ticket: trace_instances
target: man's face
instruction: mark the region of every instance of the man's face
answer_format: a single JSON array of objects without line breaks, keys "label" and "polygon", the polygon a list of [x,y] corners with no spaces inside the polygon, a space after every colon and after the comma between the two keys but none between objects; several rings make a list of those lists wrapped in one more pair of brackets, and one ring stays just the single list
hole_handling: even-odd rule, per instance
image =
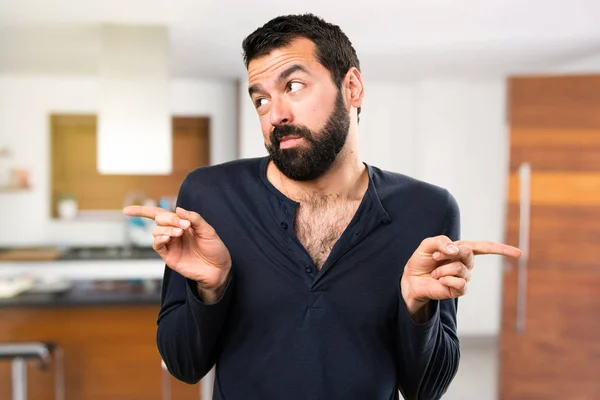
[{"label": "man's face", "polygon": [[346,142],[350,121],[349,113],[344,104],[342,93],[335,85],[328,70],[316,60],[314,43],[307,39],[296,39],[287,47],[275,50],[266,56],[251,61],[248,67],[250,95],[259,115],[265,146],[278,169],[290,179],[301,181],[312,180],[319,177],[329,169]]}]

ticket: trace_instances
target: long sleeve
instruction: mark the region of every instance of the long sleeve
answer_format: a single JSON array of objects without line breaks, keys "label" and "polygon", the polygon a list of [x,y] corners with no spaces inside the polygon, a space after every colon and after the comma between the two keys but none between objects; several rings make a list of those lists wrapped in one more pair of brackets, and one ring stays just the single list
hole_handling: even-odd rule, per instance
[{"label": "long sleeve", "polygon": [[[399,298],[399,326],[398,365],[399,369],[398,380],[398,388],[406,400],[420,399],[427,400],[439,399],[446,392],[458,369],[460,356],[460,348],[456,330],[457,299],[448,299],[430,302],[431,312],[431,317],[427,322],[420,324],[415,323],[410,316],[400,293]],[[440,234],[446,235],[453,241],[460,239],[460,217],[459,208],[453,196],[448,192],[448,201],[443,224]]]},{"label": "long sleeve", "polygon": [[[176,378],[184,382],[192,384],[198,382],[213,366],[217,358],[218,338],[226,319],[228,307],[231,301],[232,293],[232,276],[231,271],[224,294],[218,302],[208,305],[202,302],[197,292],[195,282],[187,279],[175,271],[165,266],[160,310],[158,315],[157,344],[159,352],[169,371]],[[182,184],[177,202],[179,206],[190,209],[191,189],[187,177]]]}]

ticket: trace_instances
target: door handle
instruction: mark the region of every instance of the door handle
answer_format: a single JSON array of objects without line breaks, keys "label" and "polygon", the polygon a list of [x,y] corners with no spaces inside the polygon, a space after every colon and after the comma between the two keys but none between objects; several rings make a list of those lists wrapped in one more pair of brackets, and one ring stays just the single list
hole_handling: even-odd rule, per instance
[{"label": "door handle", "polygon": [[525,329],[527,290],[527,271],[529,255],[530,227],[531,191],[531,167],[529,163],[524,163],[519,166],[518,174],[519,176],[520,211],[519,216],[519,247],[522,252],[522,256],[518,259],[517,302],[516,331],[521,334]]}]

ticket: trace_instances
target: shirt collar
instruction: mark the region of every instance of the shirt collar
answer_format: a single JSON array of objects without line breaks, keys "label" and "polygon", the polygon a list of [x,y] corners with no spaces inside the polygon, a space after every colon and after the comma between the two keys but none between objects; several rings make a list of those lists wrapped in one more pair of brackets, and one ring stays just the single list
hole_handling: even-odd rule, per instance
[{"label": "shirt collar", "polygon": [[[375,215],[380,219],[382,223],[389,223],[391,218],[383,206],[376,185],[376,180],[374,176],[374,168],[369,164],[363,162],[367,170],[369,178],[367,191],[366,192],[362,203],[366,203],[366,209],[363,211],[375,211]],[[267,178],[267,167],[270,160],[270,156],[265,156],[260,161],[260,176],[266,187],[282,201],[295,207],[300,204],[286,196],[273,185]],[[361,208],[363,208],[361,203]]]}]

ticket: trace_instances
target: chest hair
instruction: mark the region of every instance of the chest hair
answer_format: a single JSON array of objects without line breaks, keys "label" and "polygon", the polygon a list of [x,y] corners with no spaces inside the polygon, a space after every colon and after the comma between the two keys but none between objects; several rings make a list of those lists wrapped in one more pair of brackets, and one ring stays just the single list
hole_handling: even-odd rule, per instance
[{"label": "chest hair", "polygon": [[295,229],[297,236],[308,252],[318,270],[320,269],[327,259],[333,247],[340,237],[354,216],[360,204],[359,200],[352,201],[339,199],[333,196],[316,195],[305,201],[301,201],[297,212],[295,224]]}]

